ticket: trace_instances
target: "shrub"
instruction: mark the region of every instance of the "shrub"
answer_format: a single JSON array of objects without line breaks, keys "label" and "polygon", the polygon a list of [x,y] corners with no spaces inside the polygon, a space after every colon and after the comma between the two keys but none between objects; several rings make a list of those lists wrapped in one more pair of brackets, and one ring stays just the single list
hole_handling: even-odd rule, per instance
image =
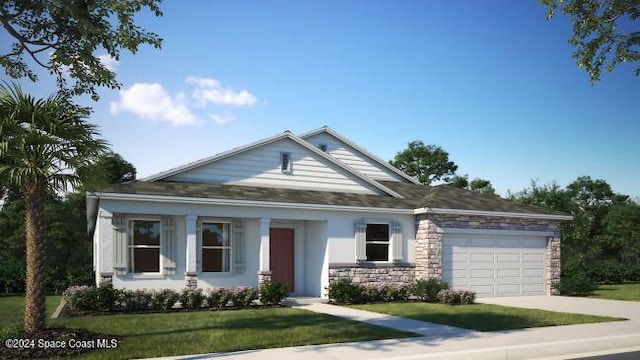
[{"label": "shrub", "polygon": [[580,295],[588,295],[594,291],[597,287],[597,285],[590,277],[583,273],[576,273],[568,277],[562,277],[560,281],[556,287],[560,292],[563,295],[575,296]]},{"label": "shrub", "polygon": [[172,308],[179,299],[180,295],[176,291],[169,289],[158,290],[153,292],[151,302],[151,308],[155,310],[167,310]]},{"label": "shrub", "polygon": [[352,304],[364,302],[365,294],[365,288],[360,285],[352,283],[350,279],[341,279],[330,283],[328,287],[328,295],[330,299],[337,303],[341,304],[345,304],[352,303]]},{"label": "shrub", "polygon": [[429,278],[427,279],[419,279],[415,280],[412,288],[412,292],[419,300],[427,302],[435,302],[439,301],[438,294],[443,290],[448,290],[448,285],[444,282],[439,279],[435,278]]},{"label": "shrub", "polygon": [[216,289],[211,289],[208,293],[206,297],[207,306],[213,308],[217,309],[221,309],[225,307],[231,301],[232,295],[231,291],[227,289],[223,288],[214,288]]},{"label": "shrub", "polygon": [[200,308],[203,304],[204,297],[202,289],[197,289],[193,290],[185,289],[180,294],[179,300],[183,309],[196,309]]},{"label": "shrub", "polygon": [[[231,301],[234,307],[243,308],[249,307],[252,303],[258,296],[258,294],[255,288],[243,286],[244,287],[236,287],[231,290]],[[285,295],[286,298],[286,292]]]},{"label": "shrub", "polygon": [[475,292],[464,290],[454,290],[442,289],[437,295],[437,300],[445,304],[454,305],[466,305],[473,304],[476,296]]},{"label": "shrub", "polygon": [[120,296],[121,291],[114,289],[112,284],[108,282],[102,282],[98,288],[84,285],[82,286],[72,286],[68,288],[63,292],[63,296],[67,301],[72,309],[80,311],[100,311],[107,312],[116,310]]},{"label": "shrub", "polygon": [[265,281],[260,285],[259,290],[259,298],[263,305],[279,305],[287,296],[287,290],[286,285],[276,281]]},{"label": "shrub", "polygon": [[396,301],[406,301],[410,299],[412,285],[403,284],[401,285],[395,285],[390,287],[391,289],[391,300]]},{"label": "shrub", "polygon": [[[617,260],[605,260],[603,261],[594,263],[587,273],[591,279],[598,283],[610,284],[633,283],[640,281],[640,266],[630,264],[626,264]],[[574,274],[578,274],[577,270]]]},{"label": "shrub", "polygon": [[102,282],[95,290],[95,306],[92,310],[96,311],[100,311],[107,312],[114,311],[117,307],[117,303],[120,296],[120,290],[113,288],[113,284],[110,282]]},{"label": "shrub", "polygon": [[120,299],[120,303],[122,310],[126,312],[139,311],[143,311],[148,310],[152,308],[153,300],[153,293],[146,290],[125,290],[121,292]]}]

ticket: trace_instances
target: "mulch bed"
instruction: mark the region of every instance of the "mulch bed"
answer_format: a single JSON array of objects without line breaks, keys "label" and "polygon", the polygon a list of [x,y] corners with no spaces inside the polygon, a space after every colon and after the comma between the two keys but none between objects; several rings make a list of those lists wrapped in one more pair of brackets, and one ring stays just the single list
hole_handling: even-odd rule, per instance
[{"label": "mulch bed", "polygon": [[120,337],[95,333],[81,329],[55,328],[47,328],[29,336],[23,333],[15,339],[9,339],[7,343],[0,345],[0,359],[36,359],[45,358],[49,359],[70,356],[101,348],[117,346]]}]

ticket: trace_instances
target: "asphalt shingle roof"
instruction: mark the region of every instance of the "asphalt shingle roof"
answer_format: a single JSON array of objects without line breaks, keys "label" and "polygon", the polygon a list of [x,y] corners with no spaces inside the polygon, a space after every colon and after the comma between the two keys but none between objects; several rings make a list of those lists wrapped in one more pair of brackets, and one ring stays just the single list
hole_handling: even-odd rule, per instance
[{"label": "asphalt shingle roof", "polygon": [[402,195],[402,199],[388,196],[288,189],[246,186],[159,181],[152,182],[142,181],[132,181],[113,185],[101,192],[108,193],[171,196],[194,198],[201,198],[292,203],[384,208],[401,209],[433,208],[467,210],[520,213],[529,214],[563,215],[567,214],[533,206],[514,203],[498,197],[489,197],[466,190],[447,185],[433,186],[418,185],[409,183],[391,182],[379,182]]}]

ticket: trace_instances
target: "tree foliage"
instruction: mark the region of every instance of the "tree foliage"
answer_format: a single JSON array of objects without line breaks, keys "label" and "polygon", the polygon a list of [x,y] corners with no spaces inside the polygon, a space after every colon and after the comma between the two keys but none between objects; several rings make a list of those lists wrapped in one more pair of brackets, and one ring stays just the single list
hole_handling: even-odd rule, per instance
[{"label": "tree foliage", "polygon": [[109,152],[99,157],[96,162],[80,168],[77,172],[81,179],[82,183],[82,187],[86,190],[99,190],[111,184],[127,181],[131,181],[136,179],[136,169],[132,164],[123,159],[121,155],[113,152]]},{"label": "tree foliage", "polygon": [[[555,183],[541,186],[533,182],[529,188],[510,196],[510,200],[573,214],[573,220],[562,224],[561,252],[563,277],[569,277],[579,274],[591,274],[593,280],[610,281],[633,280],[640,271],[640,205],[629,200],[628,196],[615,193],[606,181],[583,176],[578,178],[564,188]],[[626,271],[626,275],[618,275],[619,269],[634,267],[635,271]]]},{"label": "tree foliage", "polygon": [[44,302],[46,265],[44,260],[45,254],[45,208],[46,198],[49,194],[66,190],[69,185],[76,185],[79,181],[74,171],[90,162],[106,150],[106,142],[95,138],[98,134],[96,128],[84,121],[89,113],[87,109],[76,105],[61,92],[46,99],[36,99],[22,92],[19,87],[1,86],[0,94],[0,183],[19,188],[24,200],[25,210],[24,222],[26,257],[26,286],[24,328],[25,332],[32,334],[43,328],[45,315]]},{"label": "tree foliage", "polygon": [[449,161],[449,154],[442,147],[430,144],[426,145],[421,141],[417,140],[409,143],[407,149],[397,153],[394,158],[389,163],[411,176],[415,176],[422,184],[429,184],[434,181],[441,180],[447,181],[450,177],[454,175],[458,167],[453,161]]},{"label": "tree foliage", "polygon": [[[95,87],[119,88],[115,73],[104,63],[96,53],[103,50],[111,59],[119,60],[122,48],[135,53],[140,45],[147,43],[159,49],[163,40],[157,35],[143,29],[134,23],[134,16],[144,8],[148,8],[157,17],[163,16],[158,6],[160,0],[125,0],[91,1],[62,0],[58,1],[37,0],[31,1],[5,0],[0,7],[0,22],[6,31],[15,40],[7,52],[0,55],[0,64],[8,75],[14,78],[27,77],[33,81],[37,81],[37,75],[27,62],[31,61],[55,75],[60,88],[76,94],[89,93],[95,101],[98,97]],[[67,87],[67,78],[73,78],[72,84]]]},{"label": "tree foliage", "polygon": [[490,181],[485,179],[475,178],[469,182],[468,177],[469,177],[466,173],[465,175],[455,175],[449,180],[448,184],[458,188],[470,190],[483,195],[490,196],[498,196],[495,191]]},{"label": "tree foliage", "polygon": [[[640,1],[636,0],[539,0],[547,9],[547,19],[552,18],[558,10],[570,18],[573,23],[573,34],[568,41],[576,48],[573,54],[578,66],[585,69],[589,75],[592,82],[599,81],[603,70],[610,72],[621,62],[636,62],[640,60],[640,29],[634,29],[640,16]],[[635,76],[640,76],[640,66],[635,69]]]}]

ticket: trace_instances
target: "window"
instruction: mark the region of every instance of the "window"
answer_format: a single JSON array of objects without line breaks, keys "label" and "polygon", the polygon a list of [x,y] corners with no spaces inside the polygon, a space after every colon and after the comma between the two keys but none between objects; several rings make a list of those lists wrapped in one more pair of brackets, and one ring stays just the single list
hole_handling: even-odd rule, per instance
[{"label": "window", "polygon": [[131,234],[130,249],[131,253],[130,260],[130,267],[134,273],[156,272],[160,272],[161,225],[160,221],[150,220],[131,220],[132,230]]},{"label": "window", "polygon": [[323,143],[322,143],[320,144],[319,145],[319,149],[324,152],[327,152],[327,144]]},{"label": "window", "polygon": [[284,152],[282,153],[281,154],[281,171],[282,173],[286,173],[291,172],[291,164],[290,153]]},{"label": "window", "polygon": [[230,223],[208,222],[203,222],[201,226],[202,230],[201,234],[202,238],[202,272],[230,272],[231,252]]},{"label": "window", "polygon": [[389,261],[389,224],[380,224],[370,223],[366,225],[366,257],[367,261]]}]

